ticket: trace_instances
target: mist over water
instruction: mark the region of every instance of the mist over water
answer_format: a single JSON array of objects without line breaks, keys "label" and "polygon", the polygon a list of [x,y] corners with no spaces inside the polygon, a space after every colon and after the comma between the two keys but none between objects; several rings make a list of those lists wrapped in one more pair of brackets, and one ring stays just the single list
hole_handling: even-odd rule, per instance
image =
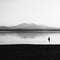
[{"label": "mist over water", "polygon": [[[60,44],[60,33],[17,33],[9,32],[11,33],[7,32],[9,33],[3,32],[5,33],[0,33],[0,45],[9,44]],[[50,37],[50,41],[48,41],[48,37]]]}]

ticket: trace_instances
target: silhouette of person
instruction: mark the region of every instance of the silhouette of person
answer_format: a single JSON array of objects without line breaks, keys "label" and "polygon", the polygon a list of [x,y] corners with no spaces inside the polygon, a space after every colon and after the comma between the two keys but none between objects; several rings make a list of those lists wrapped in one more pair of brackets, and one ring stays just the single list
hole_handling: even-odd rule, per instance
[{"label": "silhouette of person", "polygon": [[48,41],[50,42],[50,37],[48,37]]}]

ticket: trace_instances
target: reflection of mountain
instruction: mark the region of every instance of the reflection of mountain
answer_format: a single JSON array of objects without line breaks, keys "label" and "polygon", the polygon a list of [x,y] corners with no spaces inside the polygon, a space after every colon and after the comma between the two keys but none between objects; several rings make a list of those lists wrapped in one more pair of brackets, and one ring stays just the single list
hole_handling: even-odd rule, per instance
[{"label": "reflection of mountain", "polygon": [[25,38],[23,39],[27,38],[25,39],[30,38],[34,38],[38,37],[45,36],[50,33],[17,33],[17,37],[18,36],[21,38]]},{"label": "reflection of mountain", "polygon": [[25,33],[13,32],[1,32],[0,34],[1,36],[5,36],[9,35],[14,36],[15,35],[21,38],[27,39],[39,37],[45,37],[49,34],[51,33]]}]

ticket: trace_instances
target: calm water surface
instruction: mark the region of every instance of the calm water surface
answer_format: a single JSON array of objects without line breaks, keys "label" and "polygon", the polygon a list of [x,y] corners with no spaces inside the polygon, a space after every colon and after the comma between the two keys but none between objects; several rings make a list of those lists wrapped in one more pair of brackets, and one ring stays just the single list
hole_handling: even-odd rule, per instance
[{"label": "calm water surface", "polygon": [[[11,33],[13,32],[8,33],[4,32],[5,33],[0,33],[0,44],[60,44],[60,33]],[[50,37],[50,42],[48,41],[48,37]]]}]

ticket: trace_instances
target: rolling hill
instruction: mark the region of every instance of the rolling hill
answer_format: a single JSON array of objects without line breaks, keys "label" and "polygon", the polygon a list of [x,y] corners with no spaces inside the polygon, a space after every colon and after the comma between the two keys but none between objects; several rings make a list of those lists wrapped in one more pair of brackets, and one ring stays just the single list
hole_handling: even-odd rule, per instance
[{"label": "rolling hill", "polygon": [[24,23],[16,26],[8,27],[11,29],[53,29],[55,28],[51,27],[43,25],[38,25],[30,23],[32,24],[30,24]]}]

